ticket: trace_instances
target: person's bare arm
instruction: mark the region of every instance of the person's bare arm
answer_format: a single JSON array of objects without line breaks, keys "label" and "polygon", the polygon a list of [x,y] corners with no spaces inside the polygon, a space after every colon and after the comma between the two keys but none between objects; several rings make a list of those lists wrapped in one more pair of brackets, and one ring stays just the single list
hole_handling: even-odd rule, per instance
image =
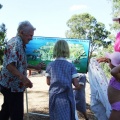
[{"label": "person's bare arm", "polygon": [[98,63],[105,62],[109,62],[109,59],[105,57],[101,57],[96,59]]},{"label": "person's bare arm", "polygon": [[45,63],[42,62],[37,65],[36,66],[32,65],[28,65],[27,68],[30,69],[40,70],[46,67]]},{"label": "person's bare arm", "polygon": [[47,85],[50,85],[50,78],[51,77],[47,76],[46,81]]},{"label": "person's bare arm", "polygon": [[75,88],[73,88],[73,90],[77,90],[81,88],[81,85],[79,83],[78,78],[73,78],[73,86],[74,84]]},{"label": "person's bare arm", "polygon": [[84,86],[81,84],[79,84],[79,88],[75,88],[77,87],[73,88],[73,90],[79,90]]},{"label": "person's bare arm", "polygon": [[7,65],[7,67],[6,67],[10,73],[17,77],[18,79],[22,81],[23,85],[26,87],[32,88],[32,86],[33,86],[31,81],[25,76],[19,72],[15,66],[15,64],[13,63],[9,63],[11,64]]},{"label": "person's bare arm", "polygon": [[111,70],[111,75],[114,76],[120,83],[120,65],[119,65],[115,67]]}]

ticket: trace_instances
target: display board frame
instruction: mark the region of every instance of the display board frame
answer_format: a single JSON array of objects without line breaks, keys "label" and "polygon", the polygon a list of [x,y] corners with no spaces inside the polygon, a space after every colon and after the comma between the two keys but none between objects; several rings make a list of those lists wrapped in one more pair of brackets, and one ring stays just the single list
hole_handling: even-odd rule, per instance
[{"label": "display board frame", "polygon": [[33,39],[26,45],[26,52],[28,63],[29,64],[33,65],[37,65],[38,63],[43,62],[47,65],[51,62],[54,61],[53,54],[53,48],[55,44],[58,40],[66,40],[68,43],[70,50],[70,58],[68,60],[74,64],[76,68],[79,73],[87,73],[88,71],[89,54],[90,44],[90,40],[86,39],[75,39],[67,38],[51,37],[34,36],[33,35]]}]

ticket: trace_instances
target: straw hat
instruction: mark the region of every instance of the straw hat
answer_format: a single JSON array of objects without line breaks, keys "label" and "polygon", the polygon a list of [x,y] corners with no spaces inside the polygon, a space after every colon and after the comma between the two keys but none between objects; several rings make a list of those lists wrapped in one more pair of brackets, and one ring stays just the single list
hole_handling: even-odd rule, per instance
[{"label": "straw hat", "polygon": [[106,57],[110,59],[112,64],[112,65],[117,66],[120,64],[120,52],[114,52],[112,53],[106,53]]}]

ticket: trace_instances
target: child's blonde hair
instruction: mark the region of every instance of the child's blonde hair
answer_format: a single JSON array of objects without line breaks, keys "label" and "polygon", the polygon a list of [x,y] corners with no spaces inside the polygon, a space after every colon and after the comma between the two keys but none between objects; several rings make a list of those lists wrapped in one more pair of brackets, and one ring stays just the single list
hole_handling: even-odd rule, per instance
[{"label": "child's blonde hair", "polygon": [[68,43],[64,40],[58,40],[55,45],[53,51],[53,57],[55,58],[62,57],[66,58],[67,56],[69,59],[70,53]]}]

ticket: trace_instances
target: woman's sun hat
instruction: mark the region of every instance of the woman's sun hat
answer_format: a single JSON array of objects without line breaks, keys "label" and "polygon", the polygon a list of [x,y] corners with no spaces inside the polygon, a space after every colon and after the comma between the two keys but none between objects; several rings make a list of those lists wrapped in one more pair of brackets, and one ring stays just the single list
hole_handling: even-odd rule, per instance
[{"label": "woman's sun hat", "polygon": [[105,55],[107,59],[108,57],[111,61],[111,64],[115,66],[118,66],[120,63],[120,52],[115,52],[111,53],[105,53],[107,54]]}]

